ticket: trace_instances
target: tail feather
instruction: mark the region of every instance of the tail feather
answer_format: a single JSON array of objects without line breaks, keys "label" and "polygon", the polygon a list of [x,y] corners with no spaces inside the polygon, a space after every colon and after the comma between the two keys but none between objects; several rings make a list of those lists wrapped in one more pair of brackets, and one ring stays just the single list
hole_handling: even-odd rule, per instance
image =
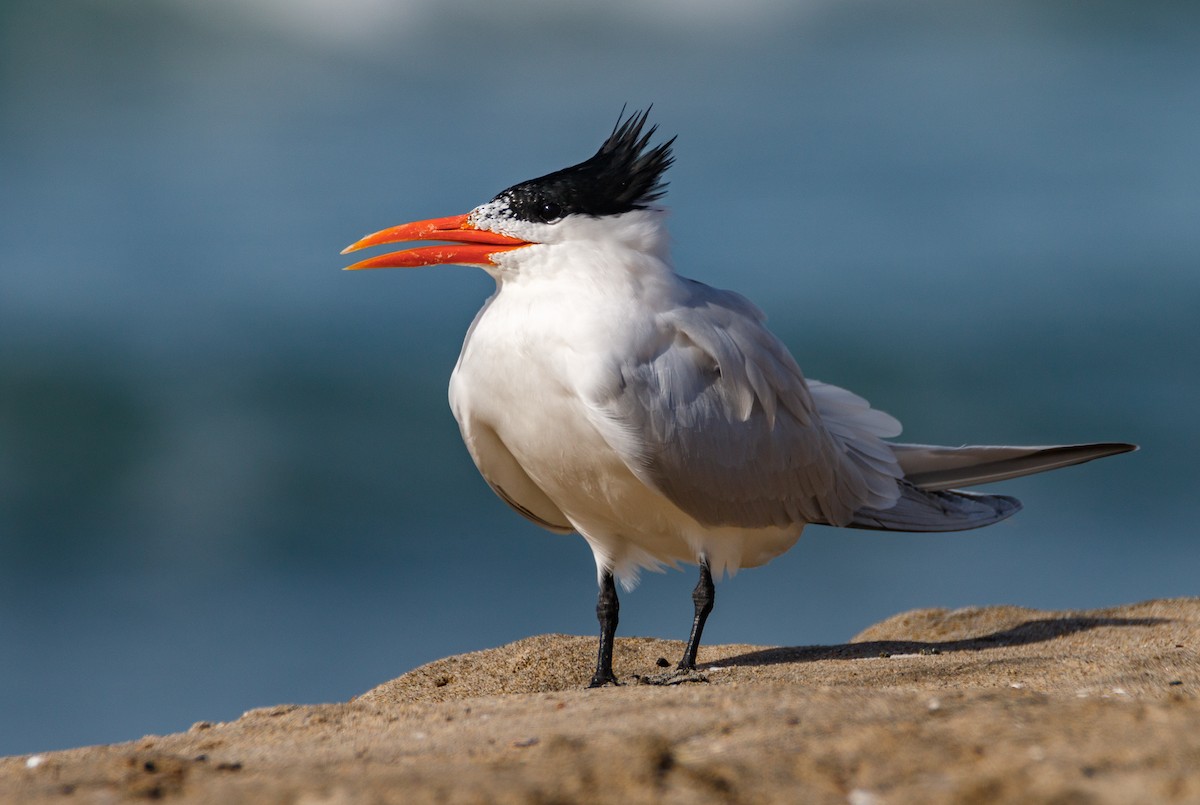
[{"label": "tail feather", "polygon": [[917,532],[938,532],[967,530],[993,524],[1007,518],[1021,509],[1021,503],[1013,497],[956,491],[926,490],[901,481],[901,499],[893,506],[886,509],[862,509],[857,512],[848,527],[864,529]]},{"label": "tail feather", "polygon": [[1005,446],[974,446],[952,447],[891,443],[891,447],[904,473],[904,480],[923,491],[938,491],[999,481],[1073,465],[1138,449],[1136,445],[1121,443],[1105,443],[1070,445],[1021,447]]},{"label": "tail feather", "polygon": [[950,447],[889,443],[905,476],[900,482],[901,496],[895,505],[886,509],[861,509],[847,526],[852,528],[917,532],[938,532],[967,530],[992,524],[1011,516],[1021,509],[1021,503],[1013,497],[968,492],[953,488],[999,481],[1072,465],[1137,449],[1135,445],[1120,443],[1025,447],[995,446]]}]

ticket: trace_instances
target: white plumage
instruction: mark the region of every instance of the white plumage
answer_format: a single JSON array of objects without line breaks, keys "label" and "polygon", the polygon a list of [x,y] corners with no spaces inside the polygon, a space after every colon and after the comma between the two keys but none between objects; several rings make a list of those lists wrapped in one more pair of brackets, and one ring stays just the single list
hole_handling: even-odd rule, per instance
[{"label": "white plumage", "polygon": [[476,465],[501,496],[536,521],[581,533],[596,552],[597,564],[630,586],[639,568],[706,557],[716,573],[762,564],[792,546],[807,521],[846,524],[860,507],[886,508],[898,498],[899,464],[878,437],[898,433],[898,423],[843,390],[820,385],[821,411],[788,350],[762,325],[762,314],[746,299],[678,276],[667,261],[663,212],[639,209],[603,220],[563,221],[555,227],[557,244],[538,239],[538,225],[512,225],[482,220],[479,225],[543,244],[498,255],[491,269],[498,288],[471,326],[450,385],[451,405]]}]

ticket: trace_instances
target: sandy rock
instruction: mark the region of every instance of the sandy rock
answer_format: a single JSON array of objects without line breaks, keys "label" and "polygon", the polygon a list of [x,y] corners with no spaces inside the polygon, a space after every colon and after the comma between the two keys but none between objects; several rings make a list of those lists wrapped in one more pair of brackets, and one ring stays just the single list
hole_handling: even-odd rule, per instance
[{"label": "sandy rock", "polygon": [[231,723],[199,723],[186,732],[128,743],[0,759],[0,802],[98,803],[161,800],[198,803],[643,802],[991,803],[996,802],[1200,802],[1200,599],[1174,599],[1085,612],[1045,612],[1009,607],[917,611],[896,615],[838,646],[771,648],[735,645],[701,648],[702,680],[668,687],[638,684],[640,678],[663,672],[658,658],[674,661],[683,649],[679,642],[639,638],[618,639],[615,663],[622,687],[586,690],[595,651],[594,637],[547,635],[427,664],[343,704],[262,707]]}]

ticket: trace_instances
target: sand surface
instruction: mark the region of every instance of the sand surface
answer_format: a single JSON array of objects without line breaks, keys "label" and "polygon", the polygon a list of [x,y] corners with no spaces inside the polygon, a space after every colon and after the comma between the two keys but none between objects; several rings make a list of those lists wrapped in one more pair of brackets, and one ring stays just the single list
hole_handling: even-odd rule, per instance
[{"label": "sand surface", "polygon": [[228,723],[198,723],[186,732],[127,743],[0,759],[0,802],[95,803],[154,800],[215,803],[636,802],[990,803],[995,802],[1200,802],[1200,598],[1149,602],[1088,612],[1046,612],[1010,607],[915,611],[892,617],[842,645],[783,648],[732,645],[703,647],[700,658],[707,680],[668,686],[637,684],[638,676],[655,674],[660,656],[675,661],[683,649],[680,642],[637,638],[618,639],[615,665],[622,687],[584,690],[594,658],[595,637],[548,635],[431,663],[341,704],[262,707]]}]

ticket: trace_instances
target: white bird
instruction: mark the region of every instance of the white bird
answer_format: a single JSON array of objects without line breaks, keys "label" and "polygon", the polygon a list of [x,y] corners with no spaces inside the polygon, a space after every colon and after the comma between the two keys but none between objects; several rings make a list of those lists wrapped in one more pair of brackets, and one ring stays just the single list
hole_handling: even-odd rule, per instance
[{"label": "white bird", "polygon": [[630,591],[641,569],[696,562],[700,571],[692,630],[679,670],[694,670],[699,641],[714,599],[713,577],[766,563],[791,548],[807,524],[902,531],[953,531],[989,525],[1018,512],[1021,503],[1010,497],[959,491],[955,488],[1003,480],[1137,449],[1122,443],[1029,447],[944,447],[886,442],[901,432],[900,422],[845,389],[805,378],[788,349],[764,326],[764,314],[744,297],[680,276],[672,268],[662,198],[673,139],[650,148],[656,126],[644,131],[647,113],[635,113],[619,122],[595,156],[577,165],[515,185],[464,215],[408,223],[369,235],[342,252],[396,242],[428,240],[450,242],[386,254],[348,266],[353,269],[459,264],[483,267],[497,286],[471,325],[450,382],[449,402],[474,463],[497,495],[524,516],[552,532],[581,534],[594,552],[600,588],[596,613],[602,630],[592,687],[618,683],[611,664],[619,607],[614,578]]}]

